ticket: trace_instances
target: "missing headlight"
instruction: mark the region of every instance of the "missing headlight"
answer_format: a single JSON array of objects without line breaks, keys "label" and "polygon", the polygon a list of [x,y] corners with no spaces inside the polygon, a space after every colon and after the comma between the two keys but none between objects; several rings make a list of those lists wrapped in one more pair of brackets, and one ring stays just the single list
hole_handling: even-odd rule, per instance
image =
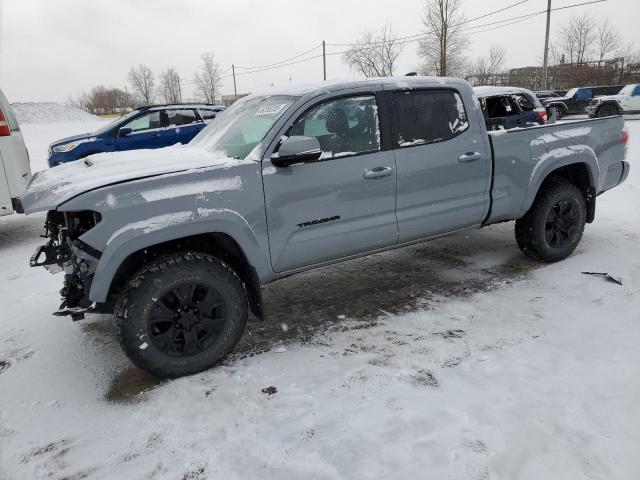
[{"label": "missing headlight", "polygon": [[101,220],[101,213],[90,211],[80,211],[78,212],[67,212],[65,215],[66,219],[67,235],[69,239],[73,241],[97,225]]}]

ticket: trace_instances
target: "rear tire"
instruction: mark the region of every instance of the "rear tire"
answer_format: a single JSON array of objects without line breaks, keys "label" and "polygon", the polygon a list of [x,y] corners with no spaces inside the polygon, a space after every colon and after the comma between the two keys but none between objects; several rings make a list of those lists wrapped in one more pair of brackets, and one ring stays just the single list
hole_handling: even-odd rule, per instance
[{"label": "rear tire", "polygon": [[577,186],[562,178],[555,178],[545,181],[528,212],[515,223],[515,234],[518,246],[524,254],[534,259],[549,262],[556,262],[569,256],[577,246],[583,234],[586,221],[586,203],[583,193]]},{"label": "rear tire", "polygon": [[225,357],[234,347],[240,339],[246,324],[248,314],[247,297],[243,284],[234,271],[214,256],[198,252],[183,252],[160,258],[150,263],[136,273],[123,290],[116,305],[114,314],[118,339],[125,354],[135,365],[147,372],[160,377],[174,378],[194,374],[212,367]]}]

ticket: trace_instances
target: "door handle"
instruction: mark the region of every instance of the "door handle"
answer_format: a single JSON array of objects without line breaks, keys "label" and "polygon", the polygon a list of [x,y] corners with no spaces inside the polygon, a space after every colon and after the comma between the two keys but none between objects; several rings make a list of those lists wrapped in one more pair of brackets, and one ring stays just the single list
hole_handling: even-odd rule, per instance
[{"label": "door handle", "polygon": [[458,162],[463,163],[467,163],[475,161],[481,159],[482,155],[478,152],[468,152],[464,154],[463,154],[458,157]]},{"label": "door handle", "polygon": [[370,170],[366,170],[363,174],[363,179],[378,179],[383,178],[389,176],[393,173],[393,169],[390,167],[376,167]]}]

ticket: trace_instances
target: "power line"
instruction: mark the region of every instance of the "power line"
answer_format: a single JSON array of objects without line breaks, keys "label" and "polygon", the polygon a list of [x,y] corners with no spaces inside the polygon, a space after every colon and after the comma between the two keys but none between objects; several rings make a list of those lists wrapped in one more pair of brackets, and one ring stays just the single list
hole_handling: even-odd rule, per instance
[{"label": "power line", "polygon": [[[361,48],[352,49],[347,49],[335,52],[329,52],[305,58],[300,58],[323,46],[319,44],[308,50],[288,59],[266,65],[250,67],[235,66],[236,69],[248,70],[239,73],[235,73],[235,76],[247,75],[286,67],[328,56],[340,55],[350,51],[361,51],[380,44],[384,45],[392,42],[399,45],[409,44],[420,40],[425,37],[424,33],[401,37],[391,40],[385,40],[372,43]],[[462,30],[471,35],[486,32],[513,25],[547,13],[547,9],[542,10],[505,19],[468,27]],[[515,7],[529,1],[530,0],[522,0],[497,10],[462,22],[456,25],[467,24],[480,19]],[[606,0],[591,0],[589,1],[554,8],[549,11],[554,11],[563,10],[608,1]],[[326,43],[326,46],[360,46],[356,43],[344,44],[334,44]],[[221,76],[221,80],[233,77],[233,74]],[[196,84],[192,80],[184,79],[185,83],[191,83]],[[224,74],[232,69],[229,68],[220,73]]]},{"label": "power line", "polygon": [[304,56],[321,47],[323,44],[319,44],[306,51],[295,56],[281,61],[266,65],[249,67],[239,66],[236,65],[235,68],[239,69],[248,70],[260,69],[267,68],[291,61],[299,58]]},{"label": "power line", "polygon": [[[462,31],[469,31],[485,27],[520,19],[526,19],[543,14],[547,14],[547,9],[542,10],[518,16],[492,22],[467,27]],[[372,42],[365,47],[384,45],[391,42],[403,44],[417,41],[426,36],[424,33],[409,35],[411,36],[398,37],[392,40],[383,40],[376,42]],[[524,3],[529,0],[523,0],[519,2],[508,6],[496,11],[488,13],[479,17],[456,24],[451,26],[458,26],[466,24],[481,18],[497,13]],[[585,2],[554,8],[549,11],[554,11],[592,4],[604,2],[608,0],[592,0]],[[333,44],[327,43],[328,46],[358,46],[361,45],[357,43],[343,44]],[[489,29],[482,31],[491,31]],[[480,33],[478,32],[470,32],[473,33]]]},{"label": "power line", "polygon": [[[526,3],[530,0],[520,0],[520,1],[502,8],[471,19],[466,20],[457,24],[452,25],[452,27],[458,26],[469,23],[508,10],[524,3]],[[411,39],[418,37],[425,36],[421,33],[419,34],[411,35],[403,37],[400,37],[396,39],[401,41]],[[327,43],[327,45],[332,46],[357,46],[357,43],[344,43],[340,44],[336,43]],[[372,42],[371,45],[378,43],[386,44],[386,41],[381,41],[377,42]],[[475,28],[474,26],[469,28]]]},{"label": "power line", "polygon": [[[320,58],[324,55],[321,54],[317,55],[303,59],[284,64],[264,68],[246,72],[235,73],[236,76],[246,75],[259,72],[271,70],[301,63]],[[229,75],[221,77],[221,79],[230,78],[234,75]]]}]

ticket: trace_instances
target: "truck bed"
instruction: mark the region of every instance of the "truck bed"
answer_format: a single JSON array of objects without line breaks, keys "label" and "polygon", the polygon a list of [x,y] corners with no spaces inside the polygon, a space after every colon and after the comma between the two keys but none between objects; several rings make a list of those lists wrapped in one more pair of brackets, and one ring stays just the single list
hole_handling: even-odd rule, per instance
[{"label": "truck bed", "polygon": [[[577,163],[590,177],[595,196],[623,182],[629,171],[628,164],[625,160],[625,147],[621,140],[621,134],[624,124],[622,117],[612,117],[583,120],[518,129],[489,132],[489,136],[493,158],[493,182],[491,192],[491,207],[485,224],[489,224],[519,218],[524,215],[533,201],[540,185],[549,173],[559,168]],[[522,155],[529,150],[530,155]]]}]

